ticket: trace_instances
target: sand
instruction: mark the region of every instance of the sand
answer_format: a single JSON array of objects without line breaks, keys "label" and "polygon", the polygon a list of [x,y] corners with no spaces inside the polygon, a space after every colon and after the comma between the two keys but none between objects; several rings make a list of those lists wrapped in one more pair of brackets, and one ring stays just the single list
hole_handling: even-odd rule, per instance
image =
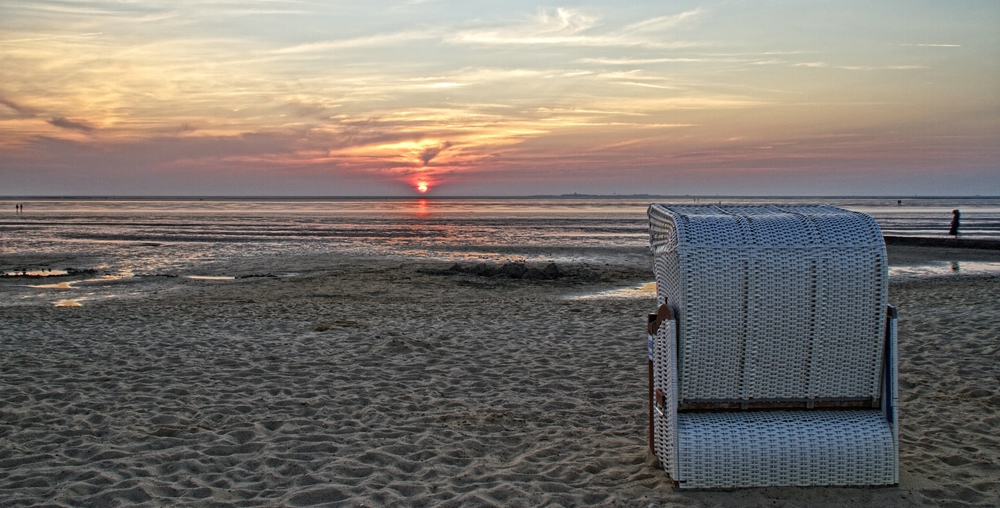
[{"label": "sand", "polygon": [[[85,299],[72,308],[29,299],[0,307],[0,505],[5,506],[486,506],[593,505],[620,506],[995,506],[1000,498],[1000,278],[959,276],[896,281],[890,289],[890,300],[900,308],[901,484],[898,488],[771,488],[721,492],[676,492],[647,451],[645,315],[654,305],[652,296],[634,291],[627,297],[575,298],[619,288],[635,288],[652,279],[644,252],[630,250],[608,265],[563,264],[559,278],[522,280],[449,270],[450,263],[370,258],[263,258],[216,264],[210,276],[235,276],[234,281],[147,276],[135,296]],[[2,278],[0,298],[43,292],[22,286],[41,282]],[[933,249],[917,248],[910,258],[936,259]],[[63,289],[58,298],[76,296]]]}]

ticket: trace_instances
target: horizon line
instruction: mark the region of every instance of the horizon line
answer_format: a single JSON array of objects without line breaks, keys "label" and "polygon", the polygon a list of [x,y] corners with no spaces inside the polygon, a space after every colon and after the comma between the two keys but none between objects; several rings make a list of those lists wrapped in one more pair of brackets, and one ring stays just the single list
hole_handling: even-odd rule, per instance
[{"label": "horizon line", "polygon": [[311,196],[263,195],[18,195],[0,196],[0,200],[6,201],[13,200],[207,200],[288,200],[292,201],[313,200],[438,199],[535,199],[612,198],[731,199],[758,199],[769,198],[792,199],[798,198],[817,199],[937,199],[1000,199],[1000,195],[863,195],[784,194],[765,195],[761,194],[734,195],[684,194],[592,194],[571,193],[567,194],[499,195],[454,195],[438,196],[416,195],[376,195],[342,196],[321,195]]}]

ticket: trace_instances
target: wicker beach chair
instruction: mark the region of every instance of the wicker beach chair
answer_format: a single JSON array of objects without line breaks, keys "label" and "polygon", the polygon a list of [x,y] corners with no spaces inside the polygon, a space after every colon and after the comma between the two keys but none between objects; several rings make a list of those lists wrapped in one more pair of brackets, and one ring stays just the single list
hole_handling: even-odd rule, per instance
[{"label": "wicker beach chair", "polygon": [[826,485],[893,485],[898,483],[898,437],[896,373],[896,310],[887,305],[887,257],[881,231],[870,216],[829,206],[678,206],[653,204],[648,211],[657,287],[658,312],[649,316],[651,447],[678,488],[721,488]]}]

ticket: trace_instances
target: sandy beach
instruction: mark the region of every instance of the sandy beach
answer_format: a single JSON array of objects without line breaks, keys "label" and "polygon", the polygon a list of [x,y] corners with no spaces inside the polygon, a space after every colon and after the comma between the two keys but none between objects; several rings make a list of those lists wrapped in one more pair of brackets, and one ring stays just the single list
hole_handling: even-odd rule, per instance
[{"label": "sandy beach", "polygon": [[[224,274],[234,280],[146,277],[108,283],[141,286],[141,296],[80,300],[80,306],[60,307],[26,297],[49,290],[24,286],[70,281],[0,277],[2,297],[25,301],[0,307],[0,506],[583,506],[996,506],[1000,493],[1000,277],[963,275],[893,280],[889,297],[900,313],[901,481],[899,488],[772,488],[722,492],[677,492],[646,450],[645,314],[655,306],[651,292],[601,293],[638,286],[653,280],[647,251],[637,249],[613,252],[618,263],[538,265],[527,279],[475,265],[364,257],[257,257],[231,265],[219,262],[208,276]],[[890,262],[1000,261],[1000,252],[891,246]],[[73,260],[6,259],[4,263],[71,266]]]}]

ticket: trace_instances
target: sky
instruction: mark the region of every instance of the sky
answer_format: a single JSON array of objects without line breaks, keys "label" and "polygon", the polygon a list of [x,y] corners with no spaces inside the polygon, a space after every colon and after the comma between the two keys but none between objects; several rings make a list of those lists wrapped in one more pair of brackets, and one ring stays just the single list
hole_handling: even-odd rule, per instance
[{"label": "sky", "polygon": [[0,195],[269,196],[411,196],[466,196],[562,194],[778,195],[1000,195],[1000,1],[659,1],[560,3],[425,0],[369,1],[4,0],[0,5]]}]

